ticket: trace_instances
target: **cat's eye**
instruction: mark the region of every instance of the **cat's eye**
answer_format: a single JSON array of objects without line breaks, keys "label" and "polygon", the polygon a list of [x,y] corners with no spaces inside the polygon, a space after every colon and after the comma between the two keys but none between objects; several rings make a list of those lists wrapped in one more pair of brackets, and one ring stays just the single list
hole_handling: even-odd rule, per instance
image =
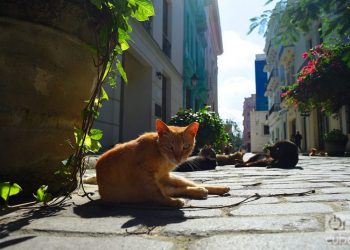
[{"label": "cat's eye", "polygon": [[190,148],[190,145],[188,144],[184,144],[183,149],[186,150]]}]

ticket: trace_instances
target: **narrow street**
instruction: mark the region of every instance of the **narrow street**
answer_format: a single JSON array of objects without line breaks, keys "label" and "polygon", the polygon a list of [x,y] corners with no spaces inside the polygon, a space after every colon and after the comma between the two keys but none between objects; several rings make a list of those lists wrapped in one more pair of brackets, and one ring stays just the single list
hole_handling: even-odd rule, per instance
[{"label": "narrow street", "polygon": [[[25,249],[226,249],[349,249],[350,241],[350,158],[315,157],[301,156],[297,169],[291,170],[268,169],[255,167],[249,168],[235,168],[231,166],[218,167],[213,171],[192,172],[181,174],[195,181],[216,184],[224,184],[231,187],[230,196],[223,197],[211,196],[206,200],[188,200],[187,206],[204,207],[200,208],[168,209],[140,207],[136,208],[112,206],[106,207],[76,194],[61,207],[42,210],[21,210],[10,213],[1,217],[1,233],[0,248]],[[93,199],[98,200],[97,186],[86,184],[87,192],[94,192]],[[256,195],[240,205],[234,206],[245,198]],[[212,209],[213,205],[226,207]],[[89,170],[92,175],[94,170]]]}]

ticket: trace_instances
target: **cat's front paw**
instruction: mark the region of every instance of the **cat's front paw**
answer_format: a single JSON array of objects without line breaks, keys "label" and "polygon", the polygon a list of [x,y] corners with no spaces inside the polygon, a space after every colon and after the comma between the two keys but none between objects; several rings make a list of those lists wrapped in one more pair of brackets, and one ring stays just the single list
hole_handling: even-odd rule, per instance
[{"label": "cat's front paw", "polygon": [[224,187],[223,189],[224,193],[228,193],[230,191],[230,187]]},{"label": "cat's front paw", "polygon": [[185,204],[185,200],[181,199],[177,198],[179,199],[174,199],[173,201],[175,202],[171,205],[173,206],[178,207],[183,207]]},{"label": "cat's front paw", "polygon": [[197,190],[198,194],[198,198],[205,199],[207,198],[208,194],[209,193],[207,189],[203,187],[198,187]]}]

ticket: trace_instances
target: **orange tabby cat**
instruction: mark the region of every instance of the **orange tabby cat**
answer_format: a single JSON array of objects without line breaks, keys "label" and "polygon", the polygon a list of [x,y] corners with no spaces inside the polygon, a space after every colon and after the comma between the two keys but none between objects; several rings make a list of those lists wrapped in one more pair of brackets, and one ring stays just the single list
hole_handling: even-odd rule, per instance
[{"label": "orange tabby cat", "polygon": [[101,200],[107,202],[122,202],[129,203],[150,202],[161,205],[181,207],[184,206],[184,200],[177,198],[173,198],[181,196],[201,199],[206,198],[208,194],[216,194],[220,195],[228,192],[230,189],[224,186],[207,186],[197,184],[182,177],[170,173],[177,165],[187,159],[194,147],[195,139],[199,124],[195,122],[186,127],[168,126],[160,120],[156,120],[156,132],[146,133],[136,139],[116,146],[103,154],[98,160],[96,166],[96,176]]}]

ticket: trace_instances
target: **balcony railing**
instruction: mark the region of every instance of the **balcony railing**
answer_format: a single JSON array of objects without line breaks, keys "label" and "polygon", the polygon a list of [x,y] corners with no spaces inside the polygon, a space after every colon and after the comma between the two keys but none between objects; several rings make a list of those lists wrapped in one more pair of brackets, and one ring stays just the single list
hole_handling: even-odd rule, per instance
[{"label": "balcony railing", "polygon": [[277,76],[277,70],[275,69],[274,68],[271,72],[267,81],[267,84],[269,84],[272,79],[272,78]]},{"label": "balcony railing", "polygon": [[163,43],[162,50],[170,59],[171,57],[171,44],[169,40],[165,34],[163,34]]},{"label": "balcony railing", "polygon": [[274,112],[280,111],[281,110],[280,103],[274,103],[271,107],[269,111],[269,116]]}]

